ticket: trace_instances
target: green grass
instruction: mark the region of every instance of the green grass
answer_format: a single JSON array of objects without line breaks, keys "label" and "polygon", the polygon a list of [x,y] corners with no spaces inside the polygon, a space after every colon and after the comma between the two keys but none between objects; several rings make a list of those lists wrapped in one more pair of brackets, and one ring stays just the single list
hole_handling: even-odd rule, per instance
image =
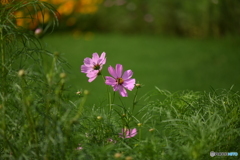
[{"label": "green grass", "polygon": [[[235,53],[238,48],[232,39],[212,40],[198,40],[142,36],[102,35],[96,35],[94,39],[87,41],[83,38],[75,39],[68,34],[50,36],[43,40],[51,50],[62,51],[71,66],[66,77],[61,74],[64,70],[59,60],[59,55],[50,53],[40,49],[33,52],[21,53],[8,68],[9,74],[5,75],[7,83],[1,87],[5,90],[0,90],[0,144],[0,159],[70,159],[110,160],[114,159],[125,160],[129,159],[154,160],[162,159],[185,160],[201,160],[210,159],[210,151],[221,152],[239,152],[240,148],[239,142],[240,138],[240,97],[238,85],[229,87],[236,83],[239,77],[236,70],[238,57]],[[108,60],[103,72],[107,76],[107,66],[111,64],[120,63],[125,67],[134,71],[134,77],[146,86],[140,88],[135,110],[132,109],[132,102],[136,88],[132,91],[129,97],[123,98],[116,96],[112,111],[109,111],[109,105],[107,101],[106,87],[101,77],[89,84],[84,74],[80,72],[80,66],[85,57],[90,57],[94,51],[99,52],[106,51]],[[138,134],[131,138],[122,138],[118,135],[124,127],[137,128]],[[91,90],[88,96],[85,91],[81,96],[76,95],[76,91],[81,88]],[[239,157],[213,157],[217,159],[235,159]],[[214,76],[221,77],[228,75],[227,79],[214,80]],[[116,44],[123,44],[119,42],[124,42],[126,48]],[[19,69],[23,69],[25,74],[20,74]],[[221,69],[221,73],[213,72]],[[122,156],[116,159],[116,154]],[[77,151],[77,147],[83,148]]]},{"label": "green grass", "polygon": [[130,35],[108,34],[96,34],[90,33],[73,36],[69,33],[64,33],[60,34],[51,34],[46,36],[43,40],[49,47],[53,51],[60,51],[67,60],[71,66],[69,76],[69,81],[71,85],[71,93],[81,89],[87,89],[91,91],[90,102],[97,103],[104,99],[100,96],[105,96],[105,87],[101,77],[91,83],[88,83],[86,75],[80,72],[80,67],[83,63],[84,57],[91,57],[94,52],[102,53],[104,50],[107,54],[107,63],[103,69],[103,74],[108,76],[107,67],[111,65],[115,66],[116,63],[123,64],[125,69],[132,69],[134,73],[134,78],[140,83],[145,85],[140,92],[140,96],[148,92],[153,90],[155,86],[174,92],[181,90],[203,91],[212,88],[229,88],[234,84],[234,90],[240,90],[240,74],[239,70],[240,66],[240,54],[239,39],[235,38],[215,39],[194,39],[170,37],[161,37],[146,35]]}]

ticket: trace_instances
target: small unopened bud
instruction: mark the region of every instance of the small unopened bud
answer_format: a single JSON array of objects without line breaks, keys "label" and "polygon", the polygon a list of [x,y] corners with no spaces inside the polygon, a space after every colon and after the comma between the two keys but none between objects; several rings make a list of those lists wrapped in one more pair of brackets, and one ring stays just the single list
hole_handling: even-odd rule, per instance
[{"label": "small unopened bud", "polygon": [[148,132],[152,132],[156,129],[152,128],[148,130],[150,131]]},{"label": "small unopened bud", "polygon": [[53,52],[54,56],[58,57],[60,54],[59,52],[54,52],[54,54]]},{"label": "small unopened bud", "polygon": [[114,155],[114,159],[115,157],[117,159],[122,157],[122,154],[120,153],[115,153]]},{"label": "small unopened bud", "polygon": [[124,159],[127,160],[132,160],[134,159],[130,156],[128,156]]},{"label": "small unopened bud", "polygon": [[35,33],[35,34],[38,38],[43,32],[42,28],[37,28],[34,33]]},{"label": "small unopened bud", "polygon": [[138,88],[141,88],[142,86],[142,85],[138,83],[134,85]]},{"label": "small unopened bud", "polygon": [[77,91],[76,93],[77,95],[81,95],[83,93],[81,91]]},{"label": "small unopened bud", "polygon": [[127,114],[122,114],[122,117],[125,117],[126,115]]},{"label": "small unopened bud", "polygon": [[89,91],[88,90],[84,90],[83,94],[84,92],[84,95],[88,95],[89,93]]},{"label": "small unopened bud", "polygon": [[103,118],[101,116],[97,116],[97,119],[100,120]]},{"label": "small unopened bud", "polygon": [[24,70],[22,69],[18,71],[18,76],[21,77],[22,77],[26,74]]},{"label": "small unopened bud", "polygon": [[62,79],[66,78],[66,73],[60,73],[59,77],[60,75],[60,79],[61,77]]},{"label": "small unopened bud", "polygon": [[142,123],[141,123],[136,124],[140,127],[141,125],[142,127]]}]

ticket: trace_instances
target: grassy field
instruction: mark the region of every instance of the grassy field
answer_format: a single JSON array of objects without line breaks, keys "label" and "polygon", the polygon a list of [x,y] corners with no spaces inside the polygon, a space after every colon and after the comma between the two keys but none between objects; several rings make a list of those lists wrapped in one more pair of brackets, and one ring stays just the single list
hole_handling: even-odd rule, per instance
[{"label": "grassy field", "polygon": [[[59,51],[71,66],[67,71],[67,76],[63,73],[63,69],[59,62],[59,57],[57,53],[52,54],[41,48],[27,48],[32,46],[27,44],[13,50],[13,59],[9,59],[10,63],[7,68],[8,74],[4,74],[5,68],[1,71],[0,112],[0,159],[68,159],[111,160],[115,159],[124,160],[170,160],[203,160],[211,158],[209,152],[231,152],[238,154],[240,147],[239,143],[240,111],[239,76],[238,72],[239,64],[239,50],[236,39],[214,39],[204,40],[141,36],[126,36],[114,34],[104,35],[94,35],[90,34],[74,38],[71,34],[59,34],[48,35],[43,40],[44,44],[53,51]],[[116,95],[114,103],[108,101],[106,86],[100,76],[91,83],[87,83],[87,78],[80,70],[84,57],[90,57],[94,51],[100,53],[104,51],[107,53],[107,63],[103,69],[103,74],[108,75],[107,66],[121,63],[127,69],[132,69],[138,82],[144,84],[143,88],[135,88],[127,98]],[[236,159],[239,157],[220,157],[216,156],[215,159]],[[90,95],[86,91],[79,95],[76,95],[77,90],[90,90]],[[139,97],[135,100],[134,93],[139,90]]]},{"label": "grassy field", "polygon": [[[115,66],[116,63],[120,63],[127,69],[132,69],[134,73],[134,78],[140,83],[144,85],[139,94],[140,95],[153,91],[155,86],[173,92],[181,90],[207,91],[211,88],[219,89],[220,88],[229,88],[234,85],[233,90],[240,90],[240,62],[240,54],[239,39],[234,38],[216,39],[193,39],[183,38],[161,37],[146,35],[129,35],[107,34],[97,34],[89,33],[78,35],[73,35],[69,33],[64,33],[60,34],[50,34],[42,39],[52,51],[58,51],[62,53],[71,66],[68,73],[71,86],[71,92],[75,92],[80,89],[88,89],[91,93],[89,102],[96,103],[103,100],[105,96],[105,87],[100,77],[92,83],[88,83],[86,75],[80,72],[80,67],[83,63],[84,57],[91,57],[94,52],[102,53],[104,50],[107,54],[107,63],[103,69],[103,74],[108,76],[107,67],[110,65]],[[134,94],[132,92],[130,96]]]}]

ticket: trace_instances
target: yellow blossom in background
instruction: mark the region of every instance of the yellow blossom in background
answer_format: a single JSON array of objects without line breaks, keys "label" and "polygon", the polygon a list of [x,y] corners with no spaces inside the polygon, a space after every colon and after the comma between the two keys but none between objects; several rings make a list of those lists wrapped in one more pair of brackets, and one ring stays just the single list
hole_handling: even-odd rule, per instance
[{"label": "yellow blossom in background", "polygon": [[90,14],[95,13],[98,9],[98,5],[103,2],[101,1],[103,0],[79,0],[75,11],[79,13],[86,14]]},{"label": "yellow blossom in background", "polygon": [[1,4],[3,5],[7,4],[12,0],[0,0]]},{"label": "yellow blossom in background", "polygon": [[36,18],[40,23],[46,23],[50,20],[50,16],[49,12],[44,11],[46,12],[39,11],[38,13],[37,11]]},{"label": "yellow blossom in background", "polygon": [[[98,9],[98,5],[102,3],[104,1],[102,0],[41,0],[41,1],[49,3],[53,5],[56,9],[60,16],[58,17],[60,22],[65,22],[65,26],[70,27],[68,26],[72,26],[76,24],[78,20],[77,18],[79,14],[91,14],[96,13]],[[36,29],[39,25],[44,24],[45,24],[50,21],[52,13],[47,12],[43,10],[36,13],[30,8],[30,11],[33,11],[33,13],[31,13],[36,15],[29,15],[29,11],[18,10],[15,14],[16,18],[16,25],[19,26],[26,27],[30,29]],[[2,4],[4,4],[8,3],[13,0],[0,0]]]},{"label": "yellow blossom in background", "polygon": [[56,5],[62,4],[68,1],[69,0],[49,0],[51,1],[47,0],[49,1],[49,3]]},{"label": "yellow blossom in background", "polygon": [[69,14],[73,13],[75,5],[76,5],[76,1],[72,0],[71,0],[67,1],[67,2],[60,5],[57,9],[61,16],[62,15],[71,15]]},{"label": "yellow blossom in background", "polygon": [[16,25],[18,26],[22,26],[23,28],[24,24],[24,20],[23,17],[24,13],[22,11],[18,11],[14,13],[14,14],[16,18]]}]

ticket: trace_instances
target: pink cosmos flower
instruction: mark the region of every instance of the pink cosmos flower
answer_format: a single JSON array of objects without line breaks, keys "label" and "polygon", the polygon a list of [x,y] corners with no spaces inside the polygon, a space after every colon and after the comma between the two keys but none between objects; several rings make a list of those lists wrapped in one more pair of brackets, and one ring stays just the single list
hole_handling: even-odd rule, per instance
[{"label": "pink cosmos flower", "polygon": [[100,71],[101,71],[103,66],[106,62],[106,56],[105,58],[106,53],[104,51],[99,58],[99,55],[97,53],[93,53],[91,58],[88,57],[84,59],[84,65],[81,66],[81,71],[82,73],[86,73],[86,75],[89,79],[88,82],[92,82],[99,74],[100,76]]},{"label": "pink cosmos flower", "polygon": [[123,97],[127,97],[128,95],[125,89],[127,89],[131,91],[134,88],[135,84],[135,79],[131,79],[133,72],[130,70],[125,71],[122,75],[123,70],[123,66],[120,64],[116,64],[115,70],[111,65],[108,69],[109,72],[112,77],[106,76],[105,79],[106,79],[105,84],[110,85],[112,86],[114,91],[119,91],[120,95]]},{"label": "pink cosmos flower", "polygon": [[130,138],[135,136],[136,134],[137,136],[137,129],[136,128],[132,129],[123,128],[122,131],[122,133],[119,133],[121,138]]}]

